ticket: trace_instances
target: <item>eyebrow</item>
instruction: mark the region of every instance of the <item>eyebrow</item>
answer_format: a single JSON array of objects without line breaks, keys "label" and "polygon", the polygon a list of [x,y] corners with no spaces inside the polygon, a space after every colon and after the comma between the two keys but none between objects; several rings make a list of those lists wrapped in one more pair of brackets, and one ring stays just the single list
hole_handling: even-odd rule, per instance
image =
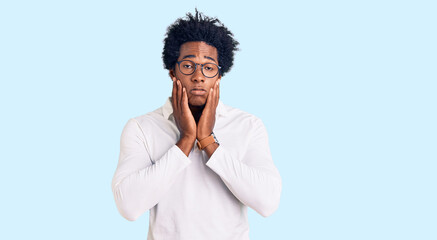
[{"label": "eyebrow", "polygon": [[[193,55],[187,55],[182,58],[183,59],[190,58],[194,58],[197,56]],[[213,58],[208,56],[204,56],[204,58],[211,60],[217,63],[217,61]]]}]

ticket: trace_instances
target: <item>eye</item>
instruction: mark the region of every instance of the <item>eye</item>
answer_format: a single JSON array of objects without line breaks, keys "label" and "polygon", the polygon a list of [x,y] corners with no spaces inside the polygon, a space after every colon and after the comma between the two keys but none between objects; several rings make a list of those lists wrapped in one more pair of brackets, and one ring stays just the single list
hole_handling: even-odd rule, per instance
[{"label": "eye", "polygon": [[195,68],[195,64],[193,62],[186,60],[184,60],[180,62],[180,66],[182,69],[191,70]]},{"label": "eye", "polygon": [[204,65],[204,70],[209,71],[214,71],[215,70],[215,66],[211,64],[206,64],[208,65]]}]

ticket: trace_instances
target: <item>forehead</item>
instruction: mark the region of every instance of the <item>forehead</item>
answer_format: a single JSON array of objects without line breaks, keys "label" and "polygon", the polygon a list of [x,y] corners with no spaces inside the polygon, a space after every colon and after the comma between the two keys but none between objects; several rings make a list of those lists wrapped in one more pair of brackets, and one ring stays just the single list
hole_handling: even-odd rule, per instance
[{"label": "forehead", "polygon": [[217,49],[214,47],[205,43],[206,42],[195,41],[197,42],[187,42],[181,45],[180,50],[179,60],[180,60],[186,56],[190,55],[194,55],[196,57],[202,58],[202,59],[206,57],[212,58],[216,61],[218,61],[217,57]]}]

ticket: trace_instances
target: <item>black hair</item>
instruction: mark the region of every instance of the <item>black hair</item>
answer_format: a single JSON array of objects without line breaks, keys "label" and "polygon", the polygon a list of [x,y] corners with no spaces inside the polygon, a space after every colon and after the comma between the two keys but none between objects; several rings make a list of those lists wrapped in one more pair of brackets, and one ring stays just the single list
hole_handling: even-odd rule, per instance
[{"label": "black hair", "polygon": [[186,13],[186,19],[182,18],[178,18],[173,24],[168,27],[165,39],[164,40],[164,46],[162,56],[165,68],[169,70],[174,69],[175,66],[180,53],[180,46],[187,42],[198,41],[202,41],[217,49],[218,57],[218,61],[221,68],[220,73],[222,76],[230,70],[233,64],[234,56],[234,52],[238,50],[237,46],[239,43],[233,38],[233,34],[216,18],[211,18],[200,13],[196,9],[195,17],[190,13]]}]

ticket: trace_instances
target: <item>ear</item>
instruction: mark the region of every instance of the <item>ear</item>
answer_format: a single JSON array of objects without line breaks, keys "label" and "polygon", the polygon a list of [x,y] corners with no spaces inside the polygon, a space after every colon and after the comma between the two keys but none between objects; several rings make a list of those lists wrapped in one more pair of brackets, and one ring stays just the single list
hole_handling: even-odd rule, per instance
[{"label": "ear", "polygon": [[169,75],[171,79],[171,80],[176,77],[175,74],[174,70],[172,69],[170,70],[169,71]]}]

